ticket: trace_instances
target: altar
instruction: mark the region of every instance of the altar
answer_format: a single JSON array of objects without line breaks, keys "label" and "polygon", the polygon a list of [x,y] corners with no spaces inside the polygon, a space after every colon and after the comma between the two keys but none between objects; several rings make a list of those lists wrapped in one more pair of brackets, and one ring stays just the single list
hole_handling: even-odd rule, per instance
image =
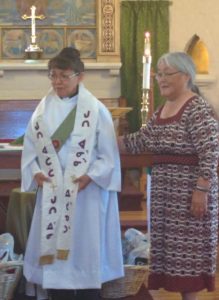
[{"label": "altar", "polygon": [[[22,146],[11,146],[7,144],[0,144],[0,168],[1,172],[0,179],[0,216],[1,214],[0,223],[0,232],[5,232],[6,218],[9,200],[12,190],[20,187],[20,170],[21,158]],[[121,154],[121,164],[123,176],[123,180],[122,190],[119,196],[119,200],[123,204],[119,203],[121,208],[126,210],[134,208],[139,207],[142,200],[142,195],[136,188],[129,184],[124,181],[124,176],[126,171],[131,168],[138,168],[147,167],[152,165],[152,155],[149,153],[145,153],[136,155],[128,154]],[[120,225],[125,228],[134,226],[135,224],[127,221]],[[146,229],[146,219],[143,225]],[[126,201],[132,201],[132,203],[126,203]],[[140,222],[138,222],[137,226],[141,226]],[[17,205],[19,204],[15,204],[13,210]]]},{"label": "altar", "polygon": [[[28,122],[32,113],[39,101],[40,100],[2,100],[0,103],[0,117],[1,121],[0,134],[0,141],[5,143],[0,144],[0,216],[1,214],[0,223],[0,231],[4,233],[5,227],[5,223],[9,197],[13,188],[20,188],[20,169],[22,145],[10,145],[10,141],[24,134]],[[143,199],[143,193],[134,186],[124,180],[127,170],[131,168],[140,168],[151,164],[151,158],[150,154],[139,155],[135,156],[124,154],[121,158],[123,180],[123,186],[122,191],[119,195],[119,205],[121,210],[141,210],[141,202]],[[115,128],[118,129],[119,125],[119,120],[123,119],[132,108],[120,105],[124,105],[124,99],[117,99],[117,101],[120,106],[116,105],[112,105],[112,99],[102,99],[102,100],[108,108],[112,115],[115,124]]]}]

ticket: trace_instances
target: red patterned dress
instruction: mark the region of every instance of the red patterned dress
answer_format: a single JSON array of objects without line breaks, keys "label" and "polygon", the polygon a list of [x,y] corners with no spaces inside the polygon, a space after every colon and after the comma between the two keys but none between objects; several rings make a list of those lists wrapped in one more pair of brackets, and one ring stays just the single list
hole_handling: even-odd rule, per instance
[{"label": "red patterned dress", "polygon": [[[151,236],[150,271],[148,289],[155,289],[164,288],[169,291],[188,292],[195,292],[204,289],[211,291],[215,289],[215,278],[218,230],[218,183],[217,170],[219,153],[218,132],[218,124],[211,108],[201,97],[195,96],[188,100],[175,116],[164,119],[160,118],[162,107],[155,112],[145,128],[141,128],[138,132],[124,136],[124,142],[129,152],[136,153],[148,151],[152,152],[154,160],[151,176]],[[211,184],[208,196],[208,212],[201,220],[192,216],[190,212],[192,194],[199,176],[210,180]]]}]

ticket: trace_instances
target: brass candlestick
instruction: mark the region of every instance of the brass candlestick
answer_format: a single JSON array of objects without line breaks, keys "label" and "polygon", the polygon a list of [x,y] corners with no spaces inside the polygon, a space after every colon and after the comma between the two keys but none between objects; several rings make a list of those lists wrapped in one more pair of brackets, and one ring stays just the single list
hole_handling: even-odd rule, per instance
[{"label": "brass candlestick", "polygon": [[142,101],[141,114],[142,127],[146,126],[148,118],[149,110],[149,89],[143,89],[142,97]]},{"label": "brass candlestick", "polygon": [[36,40],[36,19],[42,20],[46,18],[45,17],[44,15],[40,15],[38,16],[34,13],[36,12],[36,8],[35,6],[31,6],[30,11],[31,9],[31,14],[32,15],[28,16],[26,14],[22,16],[22,19],[27,20],[27,19],[31,19],[31,43],[25,50],[27,60],[28,59],[38,59],[41,57],[43,50],[37,45]]},{"label": "brass candlestick", "polygon": [[151,54],[150,34],[149,32],[148,32],[145,33],[144,42],[144,51],[142,61],[143,65],[143,69],[142,88],[142,102],[141,113],[142,123],[142,127],[146,126],[147,120],[148,120],[149,108],[150,103],[149,100],[150,93],[149,95],[150,87],[150,77],[151,63],[152,59]]}]

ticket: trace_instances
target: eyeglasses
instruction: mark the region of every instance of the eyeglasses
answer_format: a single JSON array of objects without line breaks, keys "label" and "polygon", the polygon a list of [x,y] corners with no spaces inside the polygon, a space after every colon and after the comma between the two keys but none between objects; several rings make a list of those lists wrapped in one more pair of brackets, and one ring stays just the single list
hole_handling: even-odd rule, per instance
[{"label": "eyeglasses", "polygon": [[177,71],[175,72],[159,72],[155,74],[155,78],[158,80],[160,80],[162,78],[168,78],[178,73],[181,73],[181,71]]},{"label": "eyeglasses", "polygon": [[56,81],[58,79],[63,82],[69,81],[72,78],[79,75],[79,73],[67,74],[60,74],[59,76],[55,74],[51,73],[50,74],[49,72],[48,77],[51,81]]}]

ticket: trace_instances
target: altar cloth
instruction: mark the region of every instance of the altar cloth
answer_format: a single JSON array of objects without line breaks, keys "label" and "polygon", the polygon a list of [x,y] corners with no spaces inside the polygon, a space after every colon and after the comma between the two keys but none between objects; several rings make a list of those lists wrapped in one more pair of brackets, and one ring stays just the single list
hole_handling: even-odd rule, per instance
[{"label": "altar cloth", "polygon": [[6,220],[6,231],[12,234],[14,238],[15,244],[15,253],[20,254],[24,254],[27,240],[31,223],[33,213],[35,204],[35,192],[20,192],[20,188],[16,188],[11,191],[8,206]]}]

